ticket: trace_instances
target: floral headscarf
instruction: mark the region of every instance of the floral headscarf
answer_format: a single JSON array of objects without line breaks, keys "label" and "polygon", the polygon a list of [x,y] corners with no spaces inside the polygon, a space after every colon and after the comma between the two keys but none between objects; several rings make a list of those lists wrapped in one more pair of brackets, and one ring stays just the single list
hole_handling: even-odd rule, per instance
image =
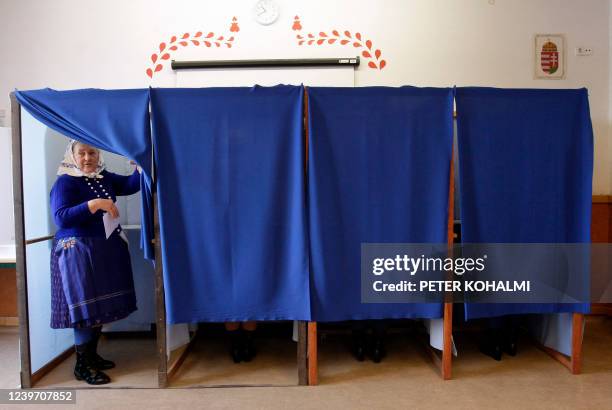
[{"label": "floral headscarf", "polygon": [[104,178],[100,174],[105,168],[105,164],[101,152],[98,150],[99,155],[98,164],[95,172],[89,173],[83,172],[78,166],[74,155],[73,148],[80,141],[70,140],[65,152],[64,157],[57,171],[57,175],[62,175],[66,174],[72,176],[78,177],[85,176],[91,178]]}]

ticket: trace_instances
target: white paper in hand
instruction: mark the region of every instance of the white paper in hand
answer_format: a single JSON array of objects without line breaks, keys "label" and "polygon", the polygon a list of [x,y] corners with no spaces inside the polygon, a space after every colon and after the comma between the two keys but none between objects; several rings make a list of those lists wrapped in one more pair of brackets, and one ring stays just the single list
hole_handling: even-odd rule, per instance
[{"label": "white paper in hand", "polygon": [[113,219],[109,213],[104,213],[103,218],[104,227],[106,236],[106,239],[108,239],[116,228],[119,226],[119,222],[120,218],[118,217]]}]

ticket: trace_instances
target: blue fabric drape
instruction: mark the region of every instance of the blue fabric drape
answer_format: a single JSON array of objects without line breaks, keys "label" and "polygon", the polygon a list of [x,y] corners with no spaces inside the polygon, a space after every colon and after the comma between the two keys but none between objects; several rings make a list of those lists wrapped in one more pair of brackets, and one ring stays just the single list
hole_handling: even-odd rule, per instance
[{"label": "blue fabric drape", "polygon": [[145,252],[145,257],[153,258],[153,249],[150,241],[154,237],[153,228],[151,186],[152,164],[152,152],[149,110],[149,89],[108,90],[92,89],[58,91],[47,89],[15,92],[17,100],[32,116],[50,128],[70,138],[135,160],[144,169],[141,177],[142,215],[141,224],[142,228],[141,245]]},{"label": "blue fabric drape", "polygon": [[313,320],[320,321],[395,318],[437,318],[442,316],[442,303],[406,304],[361,304],[360,252],[362,243],[447,243],[447,229],[449,176],[452,147],[452,132],[453,89],[368,87],[364,88],[308,88],[309,126],[309,226],[311,254],[311,301]]},{"label": "blue fabric drape", "polygon": [[[461,190],[462,241],[466,243],[589,243],[590,230],[593,160],[593,136],[586,89],[570,90],[548,90],[469,88],[458,88],[456,98]],[[522,313],[589,312],[589,304],[467,304],[465,308],[465,319]]]},{"label": "blue fabric drape", "polygon": [[303,88],[291,86],[271,87],[184,89],[151,89],[153,136],[155,146],[167,315],[169,323],[208,321],[282,320],[309,320],[310,316],[304,187],[303,110]]}]

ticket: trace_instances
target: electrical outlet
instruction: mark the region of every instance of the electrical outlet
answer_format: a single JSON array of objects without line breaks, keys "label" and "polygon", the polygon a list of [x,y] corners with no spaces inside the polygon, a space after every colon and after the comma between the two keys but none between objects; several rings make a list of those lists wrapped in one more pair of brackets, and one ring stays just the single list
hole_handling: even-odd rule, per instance
[{"label": "electrical outlet", "polygon": [[579,47],[575,48],[575,55],[578,56],[591,56],[593,53],[593,49],[589,47]]}]

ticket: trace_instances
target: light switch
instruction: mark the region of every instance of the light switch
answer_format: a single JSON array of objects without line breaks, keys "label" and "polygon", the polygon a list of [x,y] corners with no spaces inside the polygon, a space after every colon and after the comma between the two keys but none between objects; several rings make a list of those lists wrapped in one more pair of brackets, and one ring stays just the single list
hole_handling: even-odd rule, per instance
[{"label": "light switch", "polygon": [[578,56],[590,56],[594,53],[593,52],[592,48],[588,47],[577,47],[575,50],[575,55]]}]

